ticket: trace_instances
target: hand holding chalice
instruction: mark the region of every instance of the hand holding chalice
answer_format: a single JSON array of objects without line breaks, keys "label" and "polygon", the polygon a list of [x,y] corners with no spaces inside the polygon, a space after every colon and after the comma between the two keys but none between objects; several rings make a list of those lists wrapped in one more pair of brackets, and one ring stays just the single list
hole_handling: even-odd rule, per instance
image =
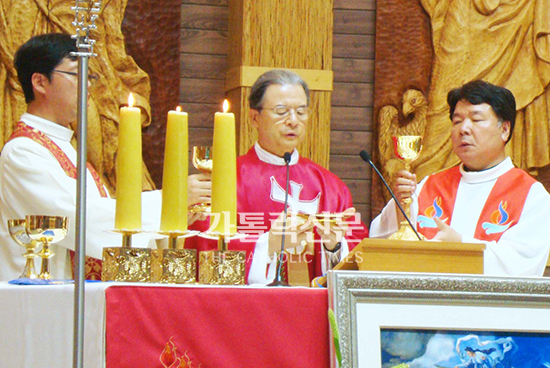
[{"label": "hand holding chalice", "polygon": [[[405,168],[406,171],[410,172],[411,168],[411,163],[418,158],[422,149],[422,136],[394,136],[393,139],[395,156],[399,159],[404,162]],[[397,232],[390,236],[390,239],[399,240],[418,240],[418,236],[411,228],[407,220],[403,220],[400,224]],[[401,203],[407,216],[410,217],[410,206],[412,202],[411,198],[407,197]]]},{"label": "hand holding chalice", "polygon": [[[212,174],[212,166],[213,162],[212,157],[212,147],[206,146],[194,146],[193,151],[192,162],[194,167],[203,173]],[[193,213],[210,213],[211,209],[211,206],[209,202],[202,202],[189,205],[189,211]]]}]

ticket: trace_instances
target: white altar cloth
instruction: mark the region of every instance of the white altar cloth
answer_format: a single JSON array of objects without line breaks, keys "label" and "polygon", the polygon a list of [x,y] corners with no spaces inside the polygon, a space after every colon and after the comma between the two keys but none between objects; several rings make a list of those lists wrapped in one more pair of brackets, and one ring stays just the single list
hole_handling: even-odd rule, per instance
[{"label": "white altar cloth", "polygon": [[[74,309],[74,285],[57,285],[25,286],[13,285],[0,281],[0,368],[68,368],[73,366],[73,331]],[[100,368],[104,366],[105,358],[104,340],[105,312],[105,289],[112,285],[108,283],[85,283],[84,368]]]}]

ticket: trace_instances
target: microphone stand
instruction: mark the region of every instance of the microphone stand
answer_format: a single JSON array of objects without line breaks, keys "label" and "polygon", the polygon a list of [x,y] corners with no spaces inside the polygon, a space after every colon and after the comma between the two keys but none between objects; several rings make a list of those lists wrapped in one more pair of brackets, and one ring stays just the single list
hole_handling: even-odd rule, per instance
[{"label": "microphone stand", "polygon": [[394,200],[401,212],[404,216],[411,228],[417,236],[419,240],[423,240],[422,238],[413,225],[411,221],[404,210],[391,189],[382,175],[372,161],[369,154],[364,150],[362,150],[359,155],[365,162],[369,163],[376,172],[381,179],[383,183]]},{"label": "microphone stand", "polygon": [[283,256],[284,252],[285,237],[286,229],[287,212],[288,202],[289,180],[289,166],[291,155],[289,152],[285,152],[284,157],[286,168],[286,186],[285,190],[284,213],[283,224],[281,246],[280,255],[279,253],[278,260],[277,269],[274,281],[266,286],[291,286],[285,282],[281,278],[281,271],[284,258]]}]

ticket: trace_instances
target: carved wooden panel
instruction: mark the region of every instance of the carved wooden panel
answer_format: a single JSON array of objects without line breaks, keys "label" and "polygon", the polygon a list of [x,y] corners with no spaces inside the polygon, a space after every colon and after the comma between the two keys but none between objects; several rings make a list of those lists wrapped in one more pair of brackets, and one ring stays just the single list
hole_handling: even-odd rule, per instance
[{"label": "carved wooden panel", "polygon": [[127,51],[141,68],[149,74],[151,86],[150,102],[152,115],[152,122],[143,132],[143,158],[157,187],[161,187],[166,123],[167,112],[176,108],[178,104],[180,79],[179,74],[180,0],[166,0],[160,1],[150,0],[128,1],[122,28],[126,43]]},{"label": "carved wooden panel", "polygon": [[[412,88],[418,89],[426,94],[428,90],[431,65],[433,50],[432,52],[429,20],[418,0],[389,0],[377,2],[376,17],[376,51],[375,74],[374,103],[374,126],[377,127],[378,112],[382,106],[389,105],[400,106],[403,94],[407,89]],[[379,213],[385,204],[384,194],[385,189],[377,176],[373,174],[371,205],[372,219]],[[377,128],[373,137],[373,147],[378,147]],[[372,153],[375,163],[379,163],[377,149],[373,149]],[[400,112],[400,121],[403,121],[401,109],[397,108]]]}]

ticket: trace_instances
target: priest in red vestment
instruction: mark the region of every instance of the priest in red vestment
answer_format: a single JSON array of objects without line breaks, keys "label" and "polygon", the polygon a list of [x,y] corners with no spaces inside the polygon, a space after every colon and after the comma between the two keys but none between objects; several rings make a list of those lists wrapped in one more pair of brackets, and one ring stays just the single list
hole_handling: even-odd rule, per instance
[{"label": "priest in red vestment", "polygon": [[[277,259],[276,254],[280,252],[282,237],[282,226],[285,222],[285,249],[290,255],[283,273],[292,272],[293,266],[288,263],[302,263],[309,274],[310,280],[327,272],[361,240],[369,234],[355,211],[349,189],[337,176],[308,159],[300,156],[296,148],[305,136],[310,115],[308,86],[296,73],[286,70],[272,70],[263,74],[253,85],[249,99],[251,120],[258,133],[258,142],[245,154],[237,159],[238,231],[250,235],[242,241],[230,241],[229,249],[247,250],[248,284],[267,284],[275,278]],[[309,216],[320,213],[338,214],[343,220],[337,224],[325,225]],[[290,153],[287,219],[284,222],[284,210],[286,179],[285,153]]]},{"label": "priest in red vestment", "polygon": [[[542,276],[546,266],[550,249],[550,196],[542,184],[531,177],[524,171],[516,168],[506,153],[505,147],[512,137],[516,115],[516,104],[514,96],[508,89],[479,80],[475,80],[449,92],[448,97],[451,137],[454,152],[461,161],[459,165],[431,175],[417,184],[415,174],[403,170],[398,172],[394,185],[394,191],[398,200],[412,198],[411,217],[417,228],[427,239],[455,242],[482,243],[486,245],[484,256],[484,274],[494,276]],[[391,200],[371,225],[371,236],[383,238],[389,236],[397,230],[401,215],[396,210],[395,202]]]}]

